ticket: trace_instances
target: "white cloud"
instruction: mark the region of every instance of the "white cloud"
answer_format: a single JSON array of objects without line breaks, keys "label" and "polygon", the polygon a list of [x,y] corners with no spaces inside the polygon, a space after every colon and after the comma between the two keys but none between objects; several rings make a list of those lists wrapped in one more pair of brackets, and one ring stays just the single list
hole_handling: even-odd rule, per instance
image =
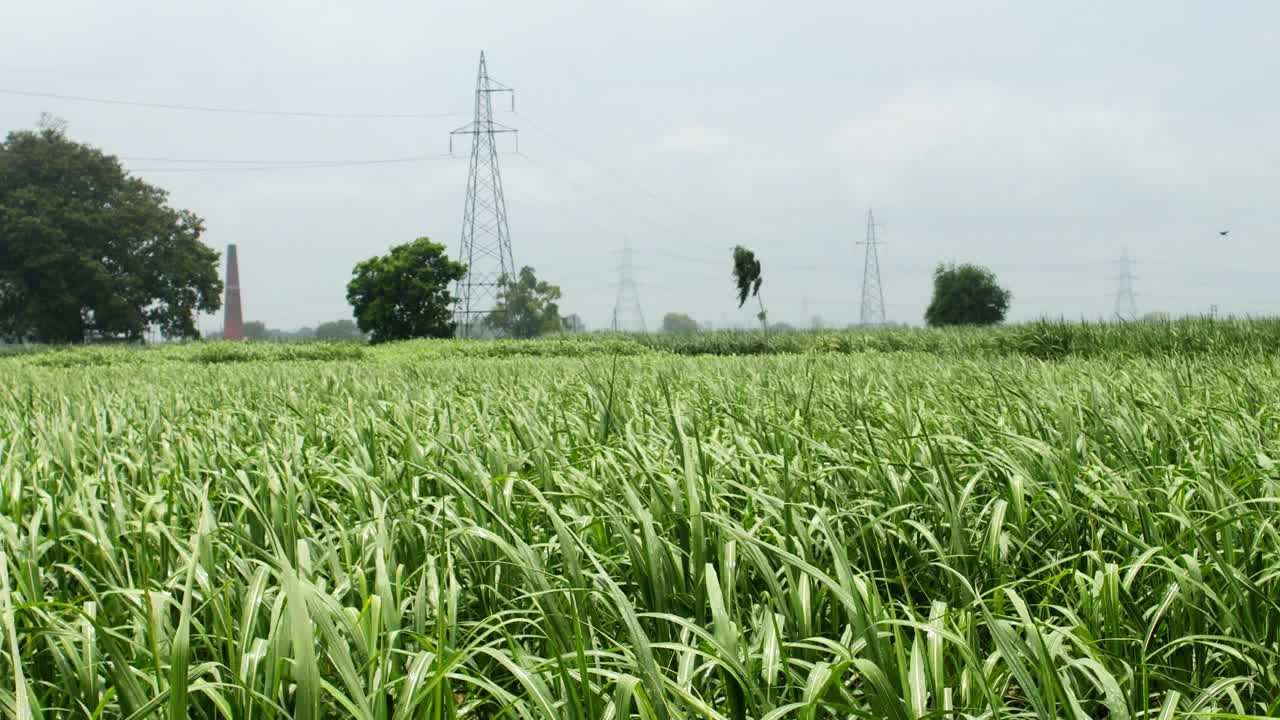
[{"label": "white cloud", "polygon": [[660,139],[656,144],[656,149],[663,152],[689,152],[707,155],[717,153],[726,150],[733,144],[733,140],[725,133],[717,129],[701,125],[691,125],[676,129]]},{"label": "white cloud", "polygon": [[1042,200],[1089,187],[1095,189],[1122,186],[1132,189],[1181,187],[1196,181],[1188,159],[1175,143],[1161,113],[1139,101],[1112,102],[1091,98],[1039,95],[989,87],[962,88],[914,88],[884,102],[867,114],[853,119],[835,132],[830,145],[853,192],[891,202],[925,198],[947,208],[981,201],[1012,206],[1035,206]]},{"label": "white cloud", "polygon": [[591,196],[593,182],[599,171],[583,163],[559,162],[555,168],[541,159],[535,159],[526,155],[505,157],[501,160],[504,190],[510,203],[514,202],[534,206],[562,206],[579,198]]}]

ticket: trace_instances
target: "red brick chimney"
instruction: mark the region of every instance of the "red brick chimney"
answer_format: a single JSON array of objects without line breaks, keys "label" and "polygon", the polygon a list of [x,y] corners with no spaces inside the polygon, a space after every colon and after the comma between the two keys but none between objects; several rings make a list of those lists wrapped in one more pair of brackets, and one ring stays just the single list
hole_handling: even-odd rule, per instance
[{"label": "red brick chimney", "polygon": [[225,310],[223,336],[225,340],[239,341],[244,339],[244,332],[240,291],[236,244],[229,244],[227,248],[227,262],[225,282]]}]

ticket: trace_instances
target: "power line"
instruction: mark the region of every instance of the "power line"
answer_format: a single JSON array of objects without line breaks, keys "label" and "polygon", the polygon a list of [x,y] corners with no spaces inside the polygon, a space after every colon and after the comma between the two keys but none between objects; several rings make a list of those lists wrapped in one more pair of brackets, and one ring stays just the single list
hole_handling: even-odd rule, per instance
[{"label": "power line", "polygon": [[[587,158],[587,153],[579,146],[559,136],[533,120],[523,113],[512,110],[514,115],[521,118],[522,122],[567,149],[577,154],[584,162],[602,173],[612,172],[617,177],[623,177],[636,189],[656,202],[664,202],[663,198],[651,189],[632,178],[624,177],[622,172],[614,168],[608,168]],[[709,216],[697,217],[690,209],[677,207],[667,202],[666,206],[668,210],[674,210],[688,219],[699,220],[705,220]],[[766,243],[762,237],[751,232],[739,231],[738,234],[762,244]],[[802,269],[798,266],[794,269]]]},{"label": "power line", "polygon": [[[518,156],[523,158],[533,166],[546,173],[554,176],[582,195],[601,202],[609,202],[603,194],[592,192],[573,179],[562,173],[555,171],[545,164],[523,152],[518,152]],[[637,211],[622,205],[623,210],[637,219],[671,235],[679,236],[688,234],[665,224],[642,212]]]},{"label": "power line", "polygon": [[228,159],[206,158],[181,158],[154,156],[145,156],[125,155],[117,156],[121,161],[134,161],[228,165],[242,164],[249,165],[289,165],[371,163],[409,161],[439,157],[456,157],[445,152],[433,155],[422,155],[385,159],[377,159],[371,160],[348,158],[305,159]]},{"label": "power line", "polygon": [[[536,168],[557,178],[585,197],[603,202],[609,202],[605,196],[591,191],[575,180],[543,163],[521,150],[516,155],[522,158]],[[624,205],[619,207],[625,212],[640,221],[647,223],[673,237],[687,239],[693,236],[692,232],[675,228],[660,221],[647,214]],[[717,265],[725,264],[724,260],[711,259],[705,256],[697,257],[647,247],[645,251],[688,262]],[[810,271],[826,269],[828,265],[817,263],[768,262],[765,267],[785,270]],[[604,229],[610,229],[580,214],[578,215]]]},{"label": "power line", "polygon": [[200,112],[257,116],[323,119],[421,119],[463,117],[470,114],[457,112],[439,113],[376,113],[354,112],[319,112],[241,108],[128,100],[63,94],[36,91],[0,88],[0,94],[119,106],[176,111]]},{"label": "power line", "polygon": [[[413,163],[460,158],[450,153],[437,153],[388,158],[360,159],[230,159],[119,155],[116,159],[126,162],[139,162],[188,164],[192,167],[125,168],[134,172],[210,172],[273,169],[298,169],[344,167],[372,165]],[[16,154],[0,149],[0,156]]]},{"label": "power line", "polygon": [[[418,163],[435,160],[458,159],[457,156],[447,154],[411,156],[396,158],[336,161],[284,161],[280,162],[264,161],[259,164],[248,164],[249,161],[221,161],[233,165],[218,167],[154,167],[130,168],[129,172],[166,173],[204,173],[237,172],[272,170],[300,170]],[[189,161],[153,159],[152,162],[203,162],[194,160]],[[207,161],[212,164],[220,161]]]}]

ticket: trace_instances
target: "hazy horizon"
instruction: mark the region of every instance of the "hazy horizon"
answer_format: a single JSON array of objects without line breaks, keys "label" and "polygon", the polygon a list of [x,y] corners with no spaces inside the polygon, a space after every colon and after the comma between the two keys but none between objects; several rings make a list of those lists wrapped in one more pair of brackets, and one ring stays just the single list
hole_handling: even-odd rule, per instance
[{"label": "hazy horizon", "polygon": [[[33,127],[43,111],[65,118],[70,138],[100,147],[206,221],[205,242],[220,251],[237,244],[245,317],[284,330],[350,316],[344,289],[354,263],[425,234],[457,253],[467,170],[465,147],[449,158],[449,131],[469,121],[478,53],[486,51],[491,76],[516,90],[516,113],[502,110],[497,118],[521,131],[502,159],[514,258],[563,290],[562,308],[595,328],[607,326],[614,302],[618,248],[630,237],[647,325],[656,330],[665,312],[684,312],[705,323],[742,322],[729,277],[729,247],[741,243],[756,251],[764,265],[763,296],[772,320],[801,324],[803,306],[833,326],[857,321],[866,212],[872,207],[884,226],[881,265],[888,320],[919,325],[938,261],[970,261],[990,266],[1014,295],[1010,318],[1110,316],[1122,249],[1134,257],[1139,312],[1267,314],[1280,310],[1270,269],[1278,264],[1280,104],[1274,85],[1280,62],[1280,5],[1256,0],[1226,5],[990,2],[808,3],[802,11],[759,2],[478,3],[410,8],[397,3],[226,3],[201,7],[144,2],[18,2],[5,9],[13,34],[0,49],[0,124],[5,132]],[[53,95],[205,107],[202,111],[88,102]],[[271,115],[275,111],[330,114],[434,115],[429,117],[334,118]],[[287,168],[284,161],[325,161]]]}]

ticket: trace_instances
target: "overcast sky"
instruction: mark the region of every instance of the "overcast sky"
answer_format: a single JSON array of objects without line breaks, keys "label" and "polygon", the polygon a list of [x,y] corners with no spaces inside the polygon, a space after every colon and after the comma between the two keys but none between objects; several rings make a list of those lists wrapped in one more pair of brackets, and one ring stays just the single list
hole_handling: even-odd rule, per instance
[{"label": "overcast sky", "polygon": [[207,221],[206,242],[218,249],[238,243],[245,317],[286,329],[350,315],[344,289],[354,263],[424,234],[458,252],[467,156],[359,166],[262,169],[256,161],[392,159],[448,153],[448,131],[469,121],[479,51],[486,50],[492,77],[516,89],[516,111],[496,117],[521,132],[502,160],[515,262],[562,286],[564,310],[580,313],[590,327],[607,326],[615,300],[619,246],[631,237],[644,313],[651,329],[671,310],[715,323],[741,322],[729,278],[729,247],[738,242],[756,250],[764,265],[763,295],[772,319],[800,323],[804,307],[835,325],[857,320],[862,274],[860,248],[868,207],[884,222],[881,264],[889,321],[920,323],[938,260],[974,261],[991,266],[1013,293],[1012,319],[1111,314],[1123,247],[1135,258],[1139,311],[1257,313],[1280,312],[1280,136],[1280,3],[1273,0],[1179,1],[766,2],[755,0],[356,2],[176,2],[6,0],[0,57],[0,90],[215,107],[326,113],[443,114],[431,119],[336,119],[164,110],[0,93],[0,128],[31,128],[44,110],[67,119],[70,136],[105,149]]}]

